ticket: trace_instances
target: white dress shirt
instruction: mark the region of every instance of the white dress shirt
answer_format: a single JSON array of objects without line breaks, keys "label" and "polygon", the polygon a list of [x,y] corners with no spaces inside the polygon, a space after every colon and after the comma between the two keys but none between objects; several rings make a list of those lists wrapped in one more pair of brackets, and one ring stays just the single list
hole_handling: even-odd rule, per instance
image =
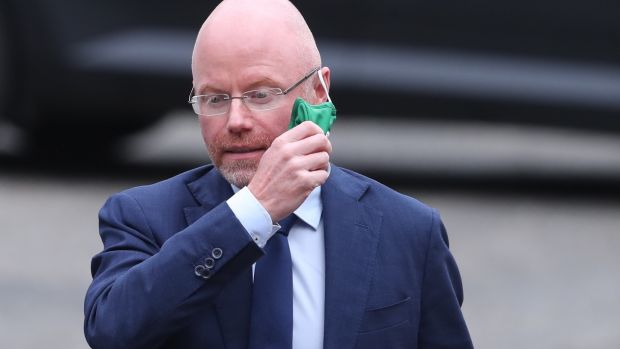
[{"label": "white dress shirt", "polygon": [[[322,216],[322,203],[320,197],[321,187],[316,187],[302,204],[294,212],[300,220],[290,229],[288,239],[293,268],[293,349],[323,349],[324,327],[325,260],[324,235]],[[239,189],[232,185],[235,194],[227,202],[232,211],[256,243],[262,248],[273,234],[279,229],[279,225],[273,225],[268,213],[247,187]]]}]

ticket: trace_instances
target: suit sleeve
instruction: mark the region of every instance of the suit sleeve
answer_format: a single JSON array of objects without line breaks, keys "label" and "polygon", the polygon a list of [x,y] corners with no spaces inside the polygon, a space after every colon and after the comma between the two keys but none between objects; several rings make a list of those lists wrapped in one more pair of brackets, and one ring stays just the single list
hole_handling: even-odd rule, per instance
[{"label": "suit sleeve", "polygon": [[459,349],[474,348],[460,307],[463,301],[463,291],[461,279],[456,263],[449,249],[447,232],[437,212],[433,209],[433,217],[427,252],[422,289],[421,303],[421,317],[419,337],[419,349]]},{"label": "suit sleeve", "polygon": [[[155,239],[139,203],[130,195],[122,193],[111,197],[100,211],[100,234],[104,246],[103,251],[93,258],[91,268],[93,280],[85,298],[85,333],[88,343],[94,348],[156,348],[167,336],[186,325],[193,314],[212,302],[229,280],[248,268],[263,252],[252,240],[225,202],[220,204],[185,229],[175,234],[159,247]],[[195,266],[204,265],[206,257],[213,259],[214,263],[206,278],[196,274]]]}]

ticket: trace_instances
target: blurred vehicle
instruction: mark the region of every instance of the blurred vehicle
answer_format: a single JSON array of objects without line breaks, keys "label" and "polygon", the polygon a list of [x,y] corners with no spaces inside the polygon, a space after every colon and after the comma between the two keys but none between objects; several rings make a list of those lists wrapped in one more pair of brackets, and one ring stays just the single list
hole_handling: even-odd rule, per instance
[{"label": "blurred vehicle", "polygon": [[186,107],[185,100],[191,84],[190,63],[194,37],[204,17],[217,4],[209,1],[130,1],[108,0],[104,1],[0,0],[0,109],[4,117],[24,130],[39,150],[47,151],[51,149],[58,151],[101,150],[119,137],[151,125],[172,108]]},{"label": "blurred vehicle", "polygon": [[[316,1],[295,1],[315,33],[325,64],[333,69],[333,97],[340,113],[360,115],[392,115],[406,117],[447,118],[526,122],[620,131],[620,1],[538,0],[507,1],[475,0],[457,2],[444,0],[426,1],[385,0],[381,1]],[[119,137],[151,125],[171,109],[189,108],[185,102],[191,84],[190,61],[195,35],[202,22],[218,1],[152,1],[0,0],[0,117],[19,126],[39,145],[69,149],[77,147],[103,148]],[[269,36],[268,25],[262,29]]]}]

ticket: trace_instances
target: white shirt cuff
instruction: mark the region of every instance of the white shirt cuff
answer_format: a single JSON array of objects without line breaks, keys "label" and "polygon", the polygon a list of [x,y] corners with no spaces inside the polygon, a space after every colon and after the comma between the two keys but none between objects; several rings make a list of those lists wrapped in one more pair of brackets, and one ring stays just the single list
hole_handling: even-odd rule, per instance
[{"label": "white shirt cuff", "polygon": [[227,203],[237,218],[254,241],[259,247],[263,248],[269,239],[280,227],[272,224],[271,217],[265,209],[246,186],[227,200]]}]

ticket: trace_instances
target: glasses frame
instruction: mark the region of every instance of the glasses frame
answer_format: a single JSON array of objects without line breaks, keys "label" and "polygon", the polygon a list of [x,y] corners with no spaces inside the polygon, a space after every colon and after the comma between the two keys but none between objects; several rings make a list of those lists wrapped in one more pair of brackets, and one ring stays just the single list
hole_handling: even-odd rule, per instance
[{"label": "glasses frame", "polygon": [[[206,95],[193,95],[194,91],[193,85],[189,94],[188,102],[192,107],[195,113],[200,116],[217,116],[226,114],[230,109],[230,104],[233,99],[239,99],[243,101],[248,98],[247,94],[258,91],[258,90],[245,91],[239,96],[231,96],[225,93],[221,93]],[[215,114],[204,115],[197,112],[193,105],[198,103],[198,97],[205,97],[216,96],[214,95],[223,96],[225,101],[229,101],[227,110],[223,112]],[[284,90],[277,88],[265,88],[265,90],[276,91],[274,94],[277,95],[286,95],[304,82],[309,78],[315,73],[320,70],[321,67],[315,67],[308,73],[302,78]],[[263,109],[259,110],[270,110],[276,108]],[[249,109],[254,110],[248,106],[246,105]]]}]

